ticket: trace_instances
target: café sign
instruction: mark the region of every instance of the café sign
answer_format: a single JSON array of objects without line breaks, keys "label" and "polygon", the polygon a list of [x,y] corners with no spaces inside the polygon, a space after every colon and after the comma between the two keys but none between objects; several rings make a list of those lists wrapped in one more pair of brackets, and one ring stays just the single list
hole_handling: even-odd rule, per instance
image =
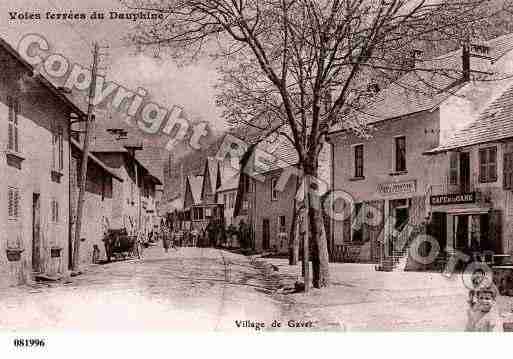
[{"label": "caf\u00e9 sign", "polygon": [[469,193],[454,194],[432,195],[430,198],[430,205],[438,205],[459,204],[474,203],[476,200],[476,195],[474,191]]},{"label": "caf\u00e9 sign", "polygon": [[410,180],[412,181],[407,181],[391,183],[386,183],[378,184],[377,191],[382,194],[399,194],[416,192],[416,180]]}]

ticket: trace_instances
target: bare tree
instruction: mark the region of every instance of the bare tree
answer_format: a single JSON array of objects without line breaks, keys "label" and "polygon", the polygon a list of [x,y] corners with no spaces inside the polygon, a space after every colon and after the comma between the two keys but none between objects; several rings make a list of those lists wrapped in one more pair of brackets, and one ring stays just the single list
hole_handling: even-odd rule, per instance
[{"label": "bare tree", "polygon": [[[491,15],[499,11],[496,2],[480,0],[244,0],[131,0],[126,5],[135,9],[163,13],[163,20],[140,24],[130,39],[139,45],[166,47],[172,57],[181,61],[196,60],[210,54],[219,64],[219,70],[222,75],[218,88],[217,104],[224,108],[224,117],[234,126],[252,128],[258,139],[277,132],[289,139],[297,152],[299,165],[305,175],[317,177],[319,155],[330,127],[338,123],[347,128],[363,133],[367,130],[358,115],[375,92],[375,86],[395,79],[410,68],[413,50],[427,48],[429,44],[455,43],[462,44],[477,36]],[[309,235],[312,241],[313,285],[318,288],[327,286],[329,279],[327,242],[323,235],[321,214],[315,200],[309,211]],[[438,68],[430,64],[415,70],[433,73],[457,81],[460,77],[459,70]],[[426,84],[420,91],[440,91],[438,81],[428,84],[432,76],[421,76]]]}]

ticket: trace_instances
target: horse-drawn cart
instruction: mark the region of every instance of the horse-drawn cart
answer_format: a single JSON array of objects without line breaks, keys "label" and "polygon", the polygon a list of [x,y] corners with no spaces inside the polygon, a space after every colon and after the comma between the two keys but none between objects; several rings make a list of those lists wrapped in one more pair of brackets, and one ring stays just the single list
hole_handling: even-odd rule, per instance
[{"label": "horse-drawn cart", "polygon": [[113,257],[117,259],[123,259],[130,258],[136,256],[137,247],[136,246],[137,240],[137,236],[128,236],[126,229],[109,229],[108,234],[104,237],[104,241],[107,261],[110,262]]}]

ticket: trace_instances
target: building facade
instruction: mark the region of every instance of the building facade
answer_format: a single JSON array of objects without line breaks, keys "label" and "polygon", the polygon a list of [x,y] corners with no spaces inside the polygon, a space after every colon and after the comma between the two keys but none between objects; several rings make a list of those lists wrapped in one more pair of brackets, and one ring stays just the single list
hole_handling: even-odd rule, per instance
[{"label": "building facade", "polygon": [[33,73],[31,66],[27,63],[6,43],[0,39],[0,61],[2,69],[0,84],[0,123],[2,128],[0,138],[1,157],[0,162],[0,253],[1,285],[14,285],[30,281],[33,273],[61,274],[67,270],[69,258],[68,244],[69,232],[68,222],[69,208],[69,133],[71,112],[83,117],[85,115],[63,96],[60,92],[41,76]]},{"label": "building facade", "polygon": [[[476,123],[476,119],[507,89],[507,83],[490,81],[485,83],[464,77],[460,79],[436,79],[444,91],[424,89],[420,74],[413,71],[376,95],[376,99],[368,107],[362,120],[372,129],[368,138],[361,138],[344,129],[335,129],[330,136],[333,147],[333,190],[342,190],[352,196],[352,208],[338,208],[345,213],[337,220],[331,220],[334,230],[330,241],[331,253],[334,260],[379,263],[383,269],[393,269],[400,261],[404,268],[416,269],[424,266],[414,263],[408,255],[408,249],[413,238],[412,231],[430,234],[437,239],[442,260],[454,253],[454,244],[455,236],[472,236],[462,228],[476,228],[475,223],[480,221],[488,239],[496,244],[500,242],[490,228],[495,228],[500,216],[481,202],[484,197],[474,192],[488,191],[500,186],[499,181],[479,181],[480,158],[486,158],[487,163],[493,163],[488,156],[499,159],[499,148],[481,155],[478,149],[460,155],[449,155],[448,144],[452,143]],[[495,39],[481,47],[489,57],[462,50],[440,57],[465,73],[473,73],[474,67],[465,70],[465,64],[475,64],[480,70],[475,72],[482,76],[484,67],[504,70],[511,62],[511,51],[503,51],[512,40],[511,35]],[[457,196],[470,194],[470,200],[462,200]],[[467,216],[474,212],[473,226]],[[463,219],[454,219],[461,213]],[[487,58],[488,64],[483,63],[483,58]],[[461,172],[463,179],[456,178]],[[471,252],[470,245],[464,250]],[[476,64],[473,58],[480,58]],[[497,247],[494,251],[503,251]],[[437,263],[441,258],[434,258]]]}]

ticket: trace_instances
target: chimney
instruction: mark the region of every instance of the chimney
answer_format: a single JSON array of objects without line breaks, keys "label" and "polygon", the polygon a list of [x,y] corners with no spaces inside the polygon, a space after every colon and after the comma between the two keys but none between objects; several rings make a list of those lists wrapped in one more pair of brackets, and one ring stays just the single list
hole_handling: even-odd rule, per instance
[{"label": "chimney", "polygon": [[493,59],[490,55],[490,47],[486,45],[473,43],[468,43],[463,46],[462,51],[462,77],[463,81],[470,81],[472,78],[471,73],[487,75],[493,74],[489,70],[490,63]]},{"label": "chimney", "polygon": [[423,53],[423,51],[418,49],[413,49],[411,52],[411,59],[413,67],[412,70],[413,70],[419,67],[419,64],[421,61]]}]

